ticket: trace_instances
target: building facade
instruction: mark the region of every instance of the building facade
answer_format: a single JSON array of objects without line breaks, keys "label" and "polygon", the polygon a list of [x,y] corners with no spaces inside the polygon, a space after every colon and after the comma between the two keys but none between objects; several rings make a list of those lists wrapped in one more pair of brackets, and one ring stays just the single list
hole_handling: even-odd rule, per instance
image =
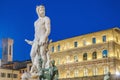
[{"label": "building facade", "polygon": [[103,80],[105,74],[109,72],[111,73],[111,79],[114,80],[118,78],[119,78],[120,66],[120,29],[118,28],[113,28],[111,29],[105,30],[92,33],[75,37],[51,43],[49,46],[50,50],[51,59],[54,59],[58,68],[59,72],[59,79],[62,80]]},{"label": "building facade", "polygon": [[6,69],[2,69],[1,67],[0,72],[0,80],[20,80],[20,77],[19,70]]},{"label": "building facade", "polygon": [[[110,76],[111,80],[120,80],[120,29],[118,28],[113,28],[111,29],[105,30],[87,34],[75,37],[62,40],[55,42],[50,43],[49,47],[51,60],[52,59],[54,59],[56,63],[55,63],[58,69],[59,73],[59,80],[103,80],[105,73],[106,75],[109,71],[111,74]],[[20,80],[21,75],[25,72],[29,72],[31,68],[32,64],[30,60],[23,62],[13,62],[9,64],[8,63],[3,65],[3,68],[8,68],[0,71],[0,76],[4,74],[1,74],[5,71],[6,73],[6,77],[0,77],[0,80],[5,80],[3,79],[12,80]],[[9,74],[10,71],[6,71],[6,70],[9,69],[13,72],[13,69],[18,72],[12,74],[12,75],[17,74],[18,77],[13,79],[13,77],[9,78],[9,79],[7,78],[11,73]]]},{"label": "building facade", "polygon": [[[3,80],[21,80],[21,75],[26,72],[30,72],[26,70],[28,69],[27,66],[28,64],[32,62],[30,60],[28,61],[15,61],[17,62],[13,61],[15,62],[10,62],[6,64],[3,64],[0,69],[0,80],[2,79]],[[6,76],[1,76],[1,74],[4,74]],[[10,77],[7,76],[10,74]],[[33,64],[31,64],[31,65],[32,65]],[[15,77],[16,76],[18,77]]]}]

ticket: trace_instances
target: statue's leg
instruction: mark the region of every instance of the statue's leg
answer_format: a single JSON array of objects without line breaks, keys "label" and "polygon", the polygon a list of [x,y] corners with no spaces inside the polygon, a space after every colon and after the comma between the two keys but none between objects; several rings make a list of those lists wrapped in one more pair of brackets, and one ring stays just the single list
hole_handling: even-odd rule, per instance
[{"label": "statue's leg", "polygon": [[35,56],[36,55],[37,45],[36,43],[33,43],[30,54],[32,62],[33,64]]},{"label": "statue's leg", "polygon": [[41,46],[40,49],[40,53],[43,61],[42,68],[45,68],[45,65],[47,61],[46,48],[45,44],[44,46]]},{"label": "statue's leg", "polygon": [[38,75],[41,76],[43,75],[43,72],[41,64],[42,65],[41,63],[40,65],[38,65],[36,66],[38,70]]},{"label": "statue's leg", "polygon": [[32,65],[30,72],[31,73],[33,73],[35,68],[35,65]]},{"label": "statue's leg", "polygon": [[30,76],[28,73],[24,73],[23,75],[22,73],[22,80],[29,80]]}]

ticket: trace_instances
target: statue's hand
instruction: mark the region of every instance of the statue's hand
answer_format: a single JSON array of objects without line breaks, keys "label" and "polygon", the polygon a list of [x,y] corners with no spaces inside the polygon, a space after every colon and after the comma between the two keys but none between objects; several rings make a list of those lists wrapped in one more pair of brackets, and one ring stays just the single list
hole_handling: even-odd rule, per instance
[{"label": "statue's hand", "polygon": [[27,38],[26,40],[25,38],[25,42],[28,42]]},{"label": "statue's hand", "polygon": [[40,39],[39,44],[39,45],[43,45],[47,43],[47,37],[44,37]]},{"label": "statue's hand", "polygon": [[32,41],[25,39],[25,43],[26,42],[31,45],[33,44],[33,41]]},{"label": "statue's hand", "polygon": [[43,45],[47,42],[45,41],[41,41],[40,40],[39,45]]}]

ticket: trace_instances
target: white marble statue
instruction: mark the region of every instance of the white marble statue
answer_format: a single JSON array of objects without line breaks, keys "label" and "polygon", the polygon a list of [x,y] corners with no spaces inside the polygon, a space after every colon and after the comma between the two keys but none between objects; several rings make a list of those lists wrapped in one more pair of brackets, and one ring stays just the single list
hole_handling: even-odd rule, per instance
[{"label": "white marble statue", "polygon": [[42,68],[45,68],[45,65],[47,61],[46,49],[48,45],[47,43],[48,41],[48,37],[50,33],[50,21],[49,17],[45,16],[45,7],[42,5],[38,6],[37,5],[36,11],[38,15],[38,19],[36,20],[34,24],[35,28],[34,40],[33,41],[25,40],[27,43],[32,44],[32,46],[30,54],[32,62],[33,64],[34,60],[34,59],[36,55],[36,51],[39,49],[37,48],[41,48],[38,50],[40,50],[40,54],[43,60],[43,63]]},{"label": "white marble statue", "polygon": [[[50,21],[49,17],[45,16],[45,7],[42,5],[36,7],[36,11],[38,16],[38,18],[34,23],[35,34],[34,35],[34,40],[32,41],[25,39],[25,40],[28,44],[32,45],[31,51],[30,54],[32,62],[32,64],[33,64],[30,72],[31,74],[38,73],[40,76],[41,72],[40,74],[41,69],[46,69],[44,68],[49,67],[49,61],[50,63],[49,59],[49,55],[48,52],[49,54],[48,46],[49,42],[48,37],[50,33]],[[41,64],[39,60],[39,59],[41,58],[42,62]]]},{"label": "white marble statue", "polygon": [[55,79],[55,75],[58,75],[58,71],[54,63],[56,62],[54,61],[52,61],[52,66],[49,64],[51,64],[48,46],[52,41],[52,40],[49,41],[48,37],[50,33],[50,21],[49,17],[45,16],[45,7],[42,5],[36,7],[36,11],[38,15],[38,19],[35,21],[34,26],[35,29],[34,40],[32,41],[25,39],[26,42],[32,46],[30,54],[32,63],[32,67],[31,68],[30,73],[24,73],[22,76],[22,80],[34,80],[32,79],[39,80],[53,80]]}]

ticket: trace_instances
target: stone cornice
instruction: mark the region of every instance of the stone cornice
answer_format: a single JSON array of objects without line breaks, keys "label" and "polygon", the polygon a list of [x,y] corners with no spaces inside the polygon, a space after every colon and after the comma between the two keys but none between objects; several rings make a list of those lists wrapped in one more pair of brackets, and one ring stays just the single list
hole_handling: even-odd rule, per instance
[{"label": "stone cornice", "polygon": [[109,64],[107,65],[115,63],[116,61],[116,63],[120,62],[120,59],[114,58],[115,57],[111,58],[107,58],[99,59],[88,61],[76,62],[72,63],[68,63],[56,66],[59,68],[62,68],[69,67],[67,68],[72,67],[70,68],[75,67],[80,66],[78,67],[82,66],[80,67],[85,66],[99,65],[100,63],[100,65],[103,64]]}]

